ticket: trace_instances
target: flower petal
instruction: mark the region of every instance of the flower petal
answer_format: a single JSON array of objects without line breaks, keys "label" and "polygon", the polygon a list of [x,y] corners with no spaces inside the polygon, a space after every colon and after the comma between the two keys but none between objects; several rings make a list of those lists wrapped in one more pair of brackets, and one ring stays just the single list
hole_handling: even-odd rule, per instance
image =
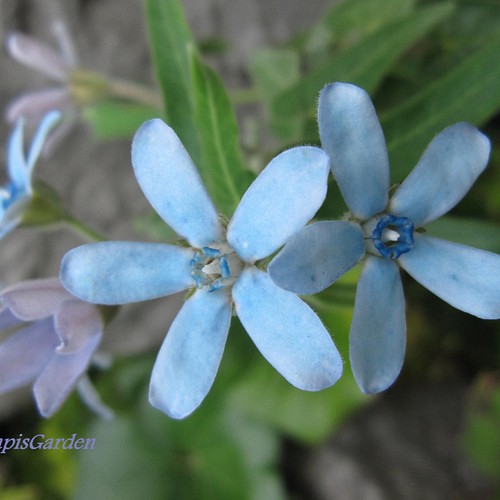
[{"label": "flower petal", "polygon": [[54,314],[65,300],[72,297],[64,288],[57,277],[48,279],[28,280],[20,282],[5,289],[0,293],[0,297],[4,303],[12,312],[16,317],[24,321],[32,321],[48,317]]},{"label": "flower petal", "polygon": [[200,288],[187,300],[174,321],[160,350],[152,372],[149,396],[151,404],[173,418],[182,419],[194,411],[204,399],[213,384],[222,356],[231,320],[231,301],[226,290],[210,292]]},{"label": "flower petal", "polygon": [[12,313],[8,308],[4,308],[0,310],[0,333],[1,333],[13,327],[23,322],[14,315]]},{"label": "flower petal", "polygon": [[404,359],[406,339],[405,306],[403,291],[398,267],[393,261],[376,257],[368,257],[366,261],[358,283],[353,317],[350,333],[350,357],[352,368],[356,381],[363,392],[369,394],[381,392],[391,385],[399,375]]},{"label": "flower petal", "polygon": [[[17,121],[8,139],[7,152],[7,167],[8,177],[21,193],[21,196],[26,191],[29,183],[29,174],[27,170],[25,157],[24,154],[24,120],[21,116]],[[12,199],[8,201],[12,204]]]},{"label": "flower petal", "polygon": [[291,237],[281,251],[271,262],[268,267],[268,272],[272,280],[280,287],[299,294],[309,294],[318,292],[329,286],[359,261],[364,256],[365,246],[363,233],[358,224],[342,221],[320,221],[306,226]]},{"label": "flower petal", "polygon": [[73,107],[72,100],[69,90],[63,87],[59,88],[56,87],[29,92],[24,93],[13,99],[6,105],[5,118],[9,123],[15,123],[22,115],[28,119],[34,119],[39,117],[52,110],[58,110],[62,111]]},{"label": "flower petal", "polygon": [[82,375],[87,369],[91,359],[92,355],[99,345],[100,339],[100,335],[97,334],[92,337],[88,338],[85,346],[79,352],[72,354],[54,354],[35,382],[33,389],[34,395],[40,414],[45,417],[50,417],[57,411],[69,395]]},{"label": "flower petal", "polygon": [[50,47],[36,38],[17,32],[12,32],[6,38],[6,49],[9,55],[18,62],[44,74],[58,81],[66,81],[69,72],[71,68],[62,56]]},{"label": "flower petal", "polygon": [[251,262],[267,256],[276,250],[295,232],[307,223],[315,214],[323,202],[326,195],[329,167],[328,158],[322,150],[316,147],[304,146],[285,151],[273,159],[252,184],[244,195],[228,227],[227,239],[236,252],[244,261]]},{"label": "flower petal", "polygon": [[457,123],[443,131],[433,139],[413,170],[393,195],[389,207],[391,213],[411,219],[416,227],[436,219],[454,207],[464,196],[487,165],[490,151],[490,141],[474,127],[467,123]]},{"label": "flower petal", "polygon": [[360,219],[365,220],[386,208],[389,184],[389,161],[383,132],[371,99],[364,90],[351,84],[335,83],[327,86],[322,90],[319,98],[318,117],[320,135],[323,148],[330,157],[332,170],[345,200],[351,212]]},{"label": "flower petal", "polygon": [[160,119],[154,119],[143,124],[136,133],[132,145],[132,160],[137,180],[150,203],[161,217],[180,235],[184,237],[194,246],[200,248],[222,239],[222,231],[215,208],[203,184],[199,174],[188,153],[173,130]]},{"label": "flower petal", "polygon": [[254,267],[248,267],[242,273],[233,288],[233,297],[237,313],[244,327],[262,354],[275,369],[289,382],[300,389],[311,391],[317,391],[333,385],[342,374],[342,360],[328,332],[312,309],[293,293],[282,289],[273,283],[267,274]]},{"label": "flower petal", "polygon": [[58,337],[54,330],[52,318],[30,324],[14,333],[0,344],[0,393],[6,392],[26,384],[35,378],[47,364],[53,354],[58,342]]},{"label": "flower petal", "polygon": [[98,310],[94,305],[73,298],[64,302],[55,316],[54,319],[55,328],[61,340],[61,345],[58,346],[57,352],[61,354],[71,354],[83,350],[91,338],[102,335],[103,327],[104,327],[102,318]]},{"label": "flower petal", "polygon": [[413,251],[403,254],[399,259],[400,264],[413,278],[439,297],[454,307],[483,319],[495,319],[500,318],[500,255],[439,239],[416,234]]},{"label": "flower petal", "polygon": [[192,249],[165,244],[116,241],[86,244],[71,250],[64,257],[61,264],[61,278],[64,285],[73,295],[89,302],[103,304],[121,304],[151,299],[171,294],[192,287],[195,283],[191,275],[190,261],[193,255]]}]

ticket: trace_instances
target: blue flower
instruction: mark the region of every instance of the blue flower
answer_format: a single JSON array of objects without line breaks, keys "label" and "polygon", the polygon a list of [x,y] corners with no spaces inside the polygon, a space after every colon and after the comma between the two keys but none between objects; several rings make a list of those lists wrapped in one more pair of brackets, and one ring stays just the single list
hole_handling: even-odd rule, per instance
[{"label": "blue flower", "polygon": [[23,120],[19,119],[9,139],[7,151],[7,171],[9,179],[5,186],[0,188],[0,239],[21,222],[24,210],[32,195],[32,172],[48,133],[54,126],[61,116],[58,112],[50,112],[43,119],[33,139],[31,147],[25,156],[23,148],[23,134],[24,124]]},{"label": "blue flower", "polygon": [[64,285],[76,296],[94,303],[119,304],[155,298],[191,288],[196,290],[186,301],[170,328],[154,366],[150,388],[150,403],[174,418],[184,418],[197,408],[212,386],[222,355],[231,320],[233,304],[242,324],[264,357],[293,385],[303,390],[314,391],[333,385],[341,375],[342,362],[329,334],[315,313],[294,294],[275,285],[257,264],[281,247],[289,237],[312,218],[325,198],[329,168],[328,157],[320,148],[298,147],[284,152],[272,160],[246,192],[226,230],[221,222],[190,157],[173,130],[157,118],[143,124],[134,137],[132,148],[132,160],[137,180],[149,201],[164,221],[188,242],[190,247],[138,242],[102,242],[85,245],[72,250],[63,258],[61,275]]},{"label": "blue flower", "polygon": [[33,393],[40,414],[45,417],[50,417],[57,411],[76,386],[85,402],[95,411],[107,419],[111,414],[110,410],[102,404],[84,374],[102,338],[103,322],[99,311],[95,306],[79,300],[67,292],[57,278],[44,279],[24,281],[0,291],[0,299],[4,306],[0,313],[0,332],[11,332],[0,345],[0,394],[1,394],[33,382]]},{"label": "blue flower", "polygon": [[490,146],[488,139],[470,124],[459,123],[444,130],[433,139],[414,169],[389,199],[389,161],[383,133],[371,100],[363,90],[351,84],[334,83],[322,90],[319,102],[319,127],[322,144],[331,161],[331,168],[350,211],[346,221],[323,221],[311,224],[294,235],[267,268],[271,278],[280,286],[297,293],[314,293],[324,289],[365,256],[365,261],[358,285],[350,336],[350,359],[357,383],[365,393],[376,393],[389,387],[399,375],[404,357],[406,332],[404,299],[399,270],[399,265],[425,287],[456,308],[484,319],[500,318],[500,255],[427,236],[416,230],[447,212],[463,197],[486,166],[489,158]]}]

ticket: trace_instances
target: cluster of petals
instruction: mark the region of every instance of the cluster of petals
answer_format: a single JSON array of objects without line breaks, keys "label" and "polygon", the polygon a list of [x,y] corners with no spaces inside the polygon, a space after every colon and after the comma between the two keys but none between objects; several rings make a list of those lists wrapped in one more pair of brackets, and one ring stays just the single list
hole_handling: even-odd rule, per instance
[{"label": "cluster of petals", "polygon": [[132,146],[132,161],[136,177],[145,195],[158,214],[188,243],[189,247],[157,243],[123,242],[98,242],[77,247],[66,254],[61,265],[61,280],[72,294],[91,303],[119,304],[156,298],[184,290],[193,289],[171,326],[154,365],[150,387],[150,403],[174,418],[183,418],[196,409],[211,388],[221,360],[234,309],[246,331],[265,358],[293,385],[303,390],[316,391],[333,385],[342,373],[342,362],[330,335],[312,309],[293,293],[278,287],[259,266],[259,261],[271,255],[312,218],[326,197],[329,157],[319,148],[306,146],[290,149],[275,157],[247,190],[226,229],[205,189],[196,167],[174,131],[158,118],[143,124],[135,135]]},{"label": "cluster of petals", "polygon": [[8,182],[0,188],[0,238],[17,226],[21,222],[24,209],[31,198],[33,193],[32,186],[32,175],[35,164],[45,143],[47,136],[59,120],[60,114],[55,110],[45,115],[40,124],[33,138],[31,146],[26,155],[24,151],[24,120],[19,118],[9,139],[7,149],[7,168]]},{"label": "cluster of petals", "polygon": [[52,133],[44,148],[44,153],[52,150],[55,145],[69,130],[75,122],[76,110],[71,90],[70,82],[72,73],[76,68],[77,63],[74,46],[64,23],[57,19],[52,23],[52,30],[58,42],[59,50],[54,49],[41,40],[26,34],[18,32],[12,32],[6,35],[5,48],[10,57],[29,68],[36,70],[56,83],[51,87],[24,93],[12,99],[8,104],[5,111],[5,119],[10,123],[16,123],[20,117],[34,123],[38,122],[48,111],[57,110],[64,114],[64,123]]},{"label": "cluster of petals", "polygon": [[461,200],[487,165],[491,145],[486,137],[470,124],[459,123],[445,129],[433,139],[413,170],[389,198],[389,160],[383,132],[372,103],[365,91],[351,84],[333,83],[324,88],[320,95],[318,119],[322,147],[330,158],[332,171],[350,211],[346,220],[315,222],[298,231],[269,265],[268,271],[275,284],[297,293],[316,293],[327,287],[363,258],[364,264],[358,284],[350,333],[350,360],[357,383],[366,394],[380,392],[392,384],[400,372],[404,358],[406,338],[405,306],[399,266],[430,291],[456,308],[484,319],[500,318],[500,255],[428,236],[418,229],[447,212]]},{"label": "cluster of petals", "polygon": [[0,291],[3,308],[0,312],[0,330],[5,338],[0,344],[0,394],[33,383],[33,394],[40,414],[45,417],[50,417],[57,411],[72,391],[77,385],[83,398],[96,412],[105,417],[110,416],[110,411],[100,403],[91,386],[81,381],[101,340],[103,329],[103,322],[99,310],[93,305],[77,299],[65,290],[58,278],[24,281]]}]

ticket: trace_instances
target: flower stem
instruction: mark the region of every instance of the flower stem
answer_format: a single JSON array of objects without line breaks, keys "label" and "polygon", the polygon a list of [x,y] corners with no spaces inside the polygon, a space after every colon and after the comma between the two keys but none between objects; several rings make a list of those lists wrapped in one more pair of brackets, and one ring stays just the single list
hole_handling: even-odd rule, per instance
[{"label": "flower stem", "polygon": [[160,109],[163,109],[163,103],[160,95],[153,89],[132,82],[120,80],[113,80],[109,81],[109,89],[111,94],[115,97],[134,101],[150,105]]},{"label": "flower stem", "polygon": [[71,215],[68,214],[65,218],[63,222],[65,223],[72,229],[77,233],[82,236],[86,239],[92,242],[105,241],[106,238]]}]

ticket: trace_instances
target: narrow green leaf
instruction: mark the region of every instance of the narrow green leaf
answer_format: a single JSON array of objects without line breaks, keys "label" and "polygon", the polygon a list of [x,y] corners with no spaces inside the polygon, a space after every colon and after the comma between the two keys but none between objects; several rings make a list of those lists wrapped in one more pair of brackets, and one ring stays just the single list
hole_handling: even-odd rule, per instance
[{"label": "narrow green leaf", "polygon": [[190,51],[190,57],[194,95],[194,120],[200,135],[202,154],[202,159],[197,165],[204,182],[218,209],[227,216],[231,216],[239,202],[250,181],[250,176],[244,165],[238,142],[239,137],[237,123],[232,105],[222,83],[213,70],[202,62],[194,46]]},{"label": "narrow green leaf", "polygon": [[437,24],[452,12],[453,6],[447,3],[439,3],[418,10],[401,20],[383,28],[355,45],[344,50],[334,57],[327,63],[314,69],[301,80],[277,97],[273,106],[275,113],[287,115],[304,112],[313,113],[319,91],[325,84],[335,81],[342,81],[357,84],[369,92],[373,92],[382,79],[400,55]]},{"label": "narrow green leaf", "polygon": [[113,101],[109,101],[84,109],[84,117],[91,126],[93,131],[97,138],[104,140],[122,138],[132,137],[136,130],[145,121],[157,117],[161,115],[161,111],[153,106],[131,103]]},{"label": "narrow green leaf", "polygon": [[198,132],[195,125],[193,115],[193,89],[191,80],[189,47],[194,43],[194,39],[186,22],[180,0],[146,0],[146,11],[151,43],[152,55],[157,77],[164,101],[165,111],[165,120],[175,131],[197,165],[200,158],[200,149]]},{"label": "narrow green leaf", "polygon": [[459,121],[466,121],[479,125],[495,114],[500,108],[500,66],[499,62],[500,46],[500,37],[477,52],[451,71],[425,88],[402,105],[381,117],[381,121],[387,140],[391,162],[391,173],[394,180],[400,182],[413,167],[431,139],[442,129]]}]

